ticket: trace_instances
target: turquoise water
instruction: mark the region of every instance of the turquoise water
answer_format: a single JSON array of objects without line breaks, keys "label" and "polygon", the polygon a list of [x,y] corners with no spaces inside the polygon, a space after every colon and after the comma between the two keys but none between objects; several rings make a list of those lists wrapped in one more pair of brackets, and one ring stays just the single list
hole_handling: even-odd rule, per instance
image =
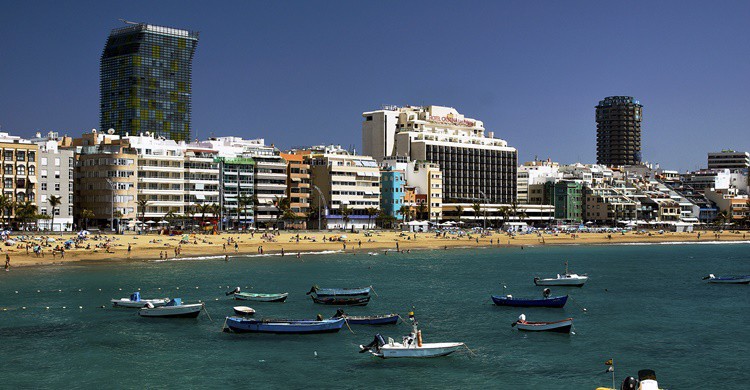
[{"label": "turquoise water", "polygon": [[[744,371],[750,360],[750,285],[708,285],[700,279],[707,274],[750,274],[750,244],[714,245],[570,246],[428,251],[383,256],[351,255],[310,255],[302,257],[248,257],[227,262],[216,260],[128,263],[16,269],[0,275],[0,306],[10,310],[0,312],[0,387],[7,388],[176,388],[216,388],[230,386],[284,388],[323,386],[342,388],[380,387],[391,388],[520,388],[589,389],[612,383],[603,363],[614,357],[618,384],[644,367],[656,370],[661,386],[672,389],[732,387],[743,388],[748,383]],[[313,304],[305,294],[312,284],[334,287],[373,285],[378,294],[367,307],[348,309],[351,314],[407,313],[414,305],[426,342],[464,341],[476,355],[464,351],[444,358],[421,360],[380,360],[358,352],[357,345],[371,342],[376,331],[398,340],[409,331],[406,325],[375,328],[359,326],[333,334],[294,336],[220,333],[223,319],[237,302],[223,296],[227,286],[241,286],[246,291],[291,293],[287,303],[249,303],[259,313],[255,316],[311,318],[317,314],[332,315],[336,308]],[[517,298],[541,296],[531,279],[536,275],[553,275],[561,271],[566,258],[574,271],[591,275],[584,288],[553,288],[553,294],[569,291],[573,298],[564,309],[517,309],[492,306],[489,294],[502,294],[502,281]],[[108,299],[126,297],[139,287],[144,297],[182,297],[184,301],[205,300],[213,322],[203,315],[197,319],[149,319],[137,317],[134,310],[110,308]],[[574,316],[574,334],[522,334],[509,326],[522,311],[531,320],[554,320]]]}]

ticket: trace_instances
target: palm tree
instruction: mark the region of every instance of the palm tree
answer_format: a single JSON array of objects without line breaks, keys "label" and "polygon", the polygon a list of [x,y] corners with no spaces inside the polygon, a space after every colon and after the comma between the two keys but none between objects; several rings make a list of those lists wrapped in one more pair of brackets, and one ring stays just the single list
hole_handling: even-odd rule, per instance
[{"label": "palm tree", "polygon": [[209,206],[208,212],[214,215],[214,216],[217,220],[217,225],[220,225],[221,217],[222,214],[224,210],[224,208],[221,204],[217,203],[210,203]]},{"label": "palm tree", "polygon": [[351,212],[346,205],[341,205],[339,210],[345,225],[344,230],[348,229],[347,228],[348,223],[350,219],[349,216]]},{"label": "palm tree", "polygon": [[481,205],[479,202],[475,202],[471,206],[474,212],[475,221],[475,223],[481,211]]},{"label": "palm tree", "polygon": [[418,204],[416,212],[417,212],[417,218],[422,220],[426,219],[425,216],[427,213],[428,208],[424,202]]},{"label": "palm tree", "polygon": [[717,221],[721,222],[721,227],[723,228],[725,224],[729,221],[731,217],[728,210],[723,210],[718,213],[716,217]]},{"label": "palm tree", "polygon": [[8,223],[5,225],[8,226],[9,224],[10,218],[12,214],[12,211],[14,207],[12,198],[5,195],[0,195],[0,218],[4,219],[7,215],[8,219]]},{"label": "palm tree", "polygon": [[457,207],[456,205],[457,219],[457,220],[460,225],[462,215],[464,211],[464,207],[459,205]]},{"label": "palm tree", "polygon": [[368,217],[368,229],[371,225],[371,221],[373,217],[378,215],[380,211],[377,207],[369,207],[371,208],[367,208],[366,210]]},{"label": "palm tree", "polygon": [[146,208],[149,202],[148,198],[143,197],[145,198],[139,199],[137,201],[138,211],[140,211],[141,217],[141,229],[143,229],[145,225],[145,218]]},{"label": "palm tree", "polygon": [[277,209],[279,213],[277,218],[285,221],[290,220],[294,220],[298,217],[291,210],[291,199],[287,197],[275,197],[274,205]]},{"label": "palm tree", "polygon": [[20,222],[25,225],[32,221],[36,219],[37,214],[37,210],[35,205],[30,201],[26,201],[21,203],[16,202],[15,207],[16,220]]},{"label": "palm tree", "polygon": [[253,201],[253,197],[248,196],[244,195],[239,195],[238,197],[237,204],[238,202],[237,209],[237,214],[238,224],[240,223],[241,219],[241,210],[247,217],[247,206],[248,206],[252,205]]},{"label": "palm tree", "polygon": [[[51,221],[50,226],[51,230],[54,230],[54,222],[55,210],[61,203],[61,197],[59,196],[51,196],[47,199],[51,207]],[[64,229],[61,229],[61,233],[62,231]]]},{"label": "palm tree", "polygon": [[403,224],[404,223],[406,222],[407,214],[408,214],[410,209],[409,206],[405,205],[403,205],[399,208],[398,212],[402,215]]},{"label": "palm tree", "polygon": [[88,221],[91,219],[95,218],[95,213],[94,215],[93,211],[87,209],[83,209],[80,214],[80,218],[83,220],[84,229],[88,229]]},{"label": "palm tree", "polygon": [[203,225],[205,224],[205,217],[206,213],[210,213],[211,211],[212,205],[207,203],[198,203],[194,205],[194,207],[197,212],[201,214],[201,229],[203,229]]}]

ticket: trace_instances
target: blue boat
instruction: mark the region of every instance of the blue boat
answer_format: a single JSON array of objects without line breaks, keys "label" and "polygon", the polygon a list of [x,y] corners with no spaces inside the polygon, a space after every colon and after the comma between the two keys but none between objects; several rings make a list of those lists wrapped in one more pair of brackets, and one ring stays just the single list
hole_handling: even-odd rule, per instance
[{"label": "blue boat", "polygon": [[509,295],[504,297],[492,295],[491,297],[495,305],[501,306],[520,307],[536,307],[559,308],[563,308],[567,301],[568,296],[545,297],[540,299],[526,299],[514,298]]},{"label": "blue boat", "polygon": [[311,296],[313,302],[320,304],[342,306],[364,306],[368,304],[371,298],[370,296],[324,296],[320,297],[315,294]]},{"label": "blue boat", "polygon": [[720,276],[718,277],[713,274],[710,274],[702,279],[706,280],[710,283],[715,283],[736,284],[750,284],[750,275],[736,276]]},{"label": "blue boat", "polygon": [[339,296],[344,297],[350,297],[369,296],[372,289],[372,286],[365,287],[361,288],[321,288],[317,286],[313,286],[309,292],[307,292],[307,295],[314,293],[319,297]]},{"label": "blue boat", "polygon": [[273,319],[261,320],[238,317],[226,317],[225,327],[223,331],[228,332],[247,333],[245,332],[260,333],[291,334],[335,333],[339,331],[345,323],[345,319],[341,318],[337,319],[310,320],[295,320]]},{"label": "blue boat", "polygon": [[349,324],[356,325],[387,325],[396,324],[400,317],[398,314],[392,314],[369,316],[351,316],[344,313],[340,308],[332,318],[333,319],[344,318]]}]

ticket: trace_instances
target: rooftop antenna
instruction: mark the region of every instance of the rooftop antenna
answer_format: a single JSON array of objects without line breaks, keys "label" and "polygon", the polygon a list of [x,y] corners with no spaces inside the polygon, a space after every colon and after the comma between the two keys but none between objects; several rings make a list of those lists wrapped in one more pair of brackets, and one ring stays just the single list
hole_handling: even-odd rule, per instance
[{"label": "rooftop antenna", "polygon": [[139,25],[140,23],[129,21],[122,18],[119,18],[117,19],[126,24],[136,25]]}]

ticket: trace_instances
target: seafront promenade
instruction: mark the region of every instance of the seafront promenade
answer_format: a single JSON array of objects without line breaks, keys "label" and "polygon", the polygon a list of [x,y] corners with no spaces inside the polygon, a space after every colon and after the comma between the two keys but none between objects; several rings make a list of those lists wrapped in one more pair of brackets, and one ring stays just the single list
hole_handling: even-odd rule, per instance
[{"label": "seafront promenade", "polygon": [[[90,235],[73,247],[64,251],[64,257],[53,249],[78,236],[69,234],[44,235],[40,234],[27,235],[21,240],[18,235],[12,236],[16,244],[2,247],[2,253],[11,256],[11,267],[59,265],[81,261],[89,261],[99,264],[126,261],[141,261],[165,259],[186,259],[215,256],[226,256],[229,261],[235,256],[266,255],[301,257],[318,252],[338,252],[355,255],[362,254],[397,255],[400,251],[423,250],[437,250],[461,248],[523,246],[661,243],[722,242],[748,240],[749,233],[742,231],[736,232],[724,231],[720,233],[709,231],[682,233],[652,231],[644,233],[630,232],[624,233],[569,233],[517,234],[510,237],[507,233],[497,232],[483,235],[475,232],[449,233],[412,233],[388,231],[349,232],[335,231],[285,231],[274,233],[238,233],[226,232],[216,235],[197,234],[165,235],[152,234]],[[33,248],[43,242],[41,255],[35,254]]]}]

